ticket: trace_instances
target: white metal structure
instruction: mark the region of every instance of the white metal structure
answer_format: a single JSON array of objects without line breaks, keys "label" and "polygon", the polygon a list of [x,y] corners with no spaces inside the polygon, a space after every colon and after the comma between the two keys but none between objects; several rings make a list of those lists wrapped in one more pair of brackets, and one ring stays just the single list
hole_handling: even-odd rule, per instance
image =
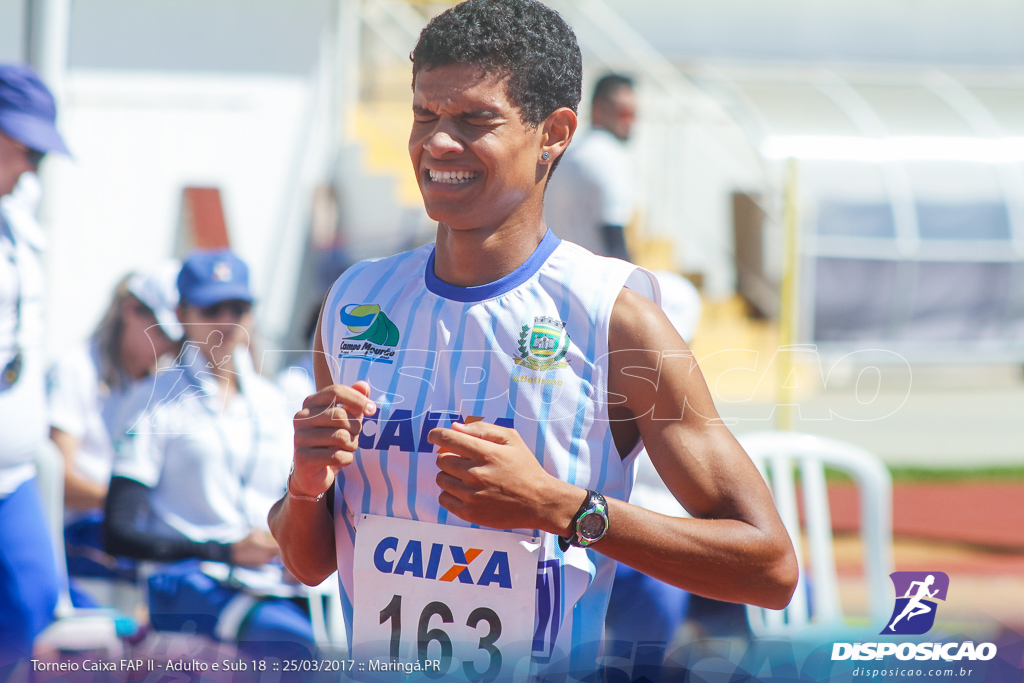
[{"label": "white metal structure", "polygon": [[[692,68],[689,75],[724,104],[764,154],[769,167],[785,158],[798,158],[801,167],[802,267],[801,341],[817,343],[821,351],[838,355],[866,345],[882,347],[921,362],[1019,362],[1024,355],[1020,334],[1024,320],[1024,118],[1021,107],[1024,73],[1016,69],[941,69],[934,67],[833,66],[708,62]],[[778,268],[777,264],[765,263],[766,272]]]},{"label": "white metal structure", "polygon": [[[866,450],[840,441],[795,432],[765,431],[743,435],[738,439],[768,483],[781,518],[797,551],[800,572],[798,585],[789,606],[782,610],[770,610],[749,606],[747,612],[751,629],[756,636],[792,635],[812,626],[843,626],[845,621],[840,599],[833,549],[831,518],[825,475],[826,466],[852,476],[859,488],[864,575],[868,594],[868,614],[871,624],[884,623],[890,613],[892,591],[888,577],[893,570],[892,551],[892,529],[891,476],[879,458]],[[798,495],[802,496],[804,519],[802,524],[798,508]]]}]

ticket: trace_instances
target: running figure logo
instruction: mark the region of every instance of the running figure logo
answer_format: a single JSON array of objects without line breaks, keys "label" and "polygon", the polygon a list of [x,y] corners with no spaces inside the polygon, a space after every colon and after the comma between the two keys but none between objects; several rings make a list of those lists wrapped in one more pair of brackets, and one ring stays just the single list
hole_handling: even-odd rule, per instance
[{"label": "running figure logo", "polygon": [[922,635],[932,628],[936,614],[936,599],[945,601],[950,580],[944,572],[895,572],[889,575],[894,584],[897,596],[892,616],[881,634]]}]

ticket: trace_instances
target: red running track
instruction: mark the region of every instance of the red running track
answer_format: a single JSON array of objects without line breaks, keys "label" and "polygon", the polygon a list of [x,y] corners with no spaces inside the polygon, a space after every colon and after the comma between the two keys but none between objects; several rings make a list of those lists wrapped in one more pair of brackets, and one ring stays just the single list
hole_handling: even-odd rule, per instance
[{"label": "red running track", "polygon": [[[964,543],[997,550],[1024,553],[1024,483],[974,482],[970,483],[917,483],[895,484],[893,491],[893,523],[895,537]],[[837,531],[855,531],[859,526],[859,503],[856,486],[848,484],[829,485],[829,491],[833,528]]]}]

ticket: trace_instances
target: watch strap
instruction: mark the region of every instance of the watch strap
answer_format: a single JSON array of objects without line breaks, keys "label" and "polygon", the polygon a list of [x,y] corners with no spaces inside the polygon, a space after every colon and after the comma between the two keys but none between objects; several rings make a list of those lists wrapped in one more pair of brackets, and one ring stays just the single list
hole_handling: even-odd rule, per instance
[{"label": "watch strap", "polygon": [[592,490],[587,490],[587,496],[573,517],[570,523],[571,535],[569,538],[558,536],[558,545],[563,552],[567,550],[571,546],[582,547],[586,547],[590,544],[581,543],[579,539],[579,524],[581,519],[584,515],[588,511],[600,506],[604,509],[605,518],[607,519],[607,503],[602,495]]}]

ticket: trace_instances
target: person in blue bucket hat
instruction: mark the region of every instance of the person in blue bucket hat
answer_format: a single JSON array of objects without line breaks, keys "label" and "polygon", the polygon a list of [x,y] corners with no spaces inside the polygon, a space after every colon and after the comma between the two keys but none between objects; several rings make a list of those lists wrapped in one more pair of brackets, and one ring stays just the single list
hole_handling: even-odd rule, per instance
[{"label": "person in blue bucket hat", "polygon": [[22,173],[36,170],[41,159],[48,153],[54,152],[70,155],[68,149],[56,126],[56,106],[53,96],[35,71],[26,65],[0,65],[0,197],[12,193]]},{"label": "person in blue bucket hat", "polygon": [[58,580],[52,545],[37,490],[35,460],[48,439],[43,348],[43,282],[40,231],[33,215],[38,196],[38,182],[33,175],[45,153],[69,151],[56,126],[56,106],[52,94],[30,66],[0,64],[0,681],[5,680],[15,666],[30,656],[34,639],[52,620],[58,593]]}]

